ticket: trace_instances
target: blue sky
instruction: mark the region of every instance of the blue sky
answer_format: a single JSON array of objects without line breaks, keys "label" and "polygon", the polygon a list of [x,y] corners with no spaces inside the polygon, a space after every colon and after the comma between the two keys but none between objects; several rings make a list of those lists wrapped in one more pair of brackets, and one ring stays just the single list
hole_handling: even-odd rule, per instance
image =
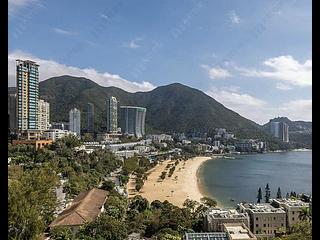
[{"label": "blue sky", "polygon": [[140,91],[148,91],[158,86],[179,82],[201,90],[240,114],[259,123],[266,123],[271,117],[286,116],[293,120],[311,120],[312,49],[311,44],[311,1],[275,1],[245,0],[241,1],[177,0],[150,1],[146,0],[127,1],[121,0],[68,1],[37,0],[9,0],[9,54],[8,58],[9,78],[9,86],[14,85],[14,58],[27,58],[35,60],[40,64],[40,81],[51,77],[65,74],[87,77],[104,86],[116,86],[131,92]]}]

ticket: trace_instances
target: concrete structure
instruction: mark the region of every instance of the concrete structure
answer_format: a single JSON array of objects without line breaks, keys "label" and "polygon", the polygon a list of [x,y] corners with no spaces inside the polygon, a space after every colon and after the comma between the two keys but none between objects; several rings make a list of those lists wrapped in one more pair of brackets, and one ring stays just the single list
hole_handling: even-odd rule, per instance
[{"label": "concrete structure", "polygon": [[9,117],[8,122],[8,127],[10,131],[10,133],[16,132],[17,128],[17,123],[16,112],[17,112],[16,105],[17,107],[16,103],[17,99],[16,98],[17,95],[16,92],[8,92],[8,113]]},{"label": "concrete structure", "polygon": [[64,137],[69,136],[67,135],[72,135],[76,136],[78,135],[74,132],[68,131],[69,130],[53,129],[48,129],[50,130],[45,130],[43,133],[43,134],[46,139],[50,139],[54,141],[55,141]]},{"label": "concrete structure", "polygon": [[113,152],[119,151],[120,150],[125,149],[127,150],[132,149],[136,146],[138,145],[142,146],[140,145],[145,145],[146,143],[146,141],[145,140],[141,140],[141,141],[125,143],[115,144],[111,144],[107,146],[107,150],[108,149]]},{"label": "concrete structure", "polygon": [[139,154],[139,151],[137,150],[120,150],[122,151],[118,151],[114,152],[115,156],[120,157],[122,157],[126,159],[127,158],[132,157],[136,154]]},{"label": "concrete structure", "polygon": [[76,133],[78,137],[79,136],[80,138],[81,130],[81,116],[80,111],[76,108],[69,110],[69,130]]},{"label": "concrete structure", "polygon": [[112,96],[111,97],[107,99],[106,106],[107,106],[106,110],[107,124],[107,130],[110,134],[111,133],[117,132],[118,128],[118,102],[116,98]]},{"label": "concrete structure", "polygon": [[69,123],[61,122],[52,122],[51,125],[50,129],[58,129],[65,130],[69,130]]},{"label": "concrete structure", "polygon": [[151,142],[158,143],[159,143],[163,141],[173,141],[173,139],[171,135],[163,134],[155,134],[153,135],[147,135],[147,139],[151,139],[153,141]]},{"label": "concrete structure", "polygon": [[226,223],[228,224],[223,224],[224,230],[226,233],[229,240],[256,240],[257,238],[255,236],[249,229],[245,224],[241,223],[242,224],[234,223]]},{"label": "concrete structure", "polygon": [[45,135],[44,137],[43,135],[43,131],[41,130],[36,129],[34,130],[26,130],[19,132],[21,133],[19,137],[20,140],[37,140],[46,139]]},{"label": "concrete structure", "polygon": [[38,112],[39,90],[39,74],[38,69],[39,65],[32,61],[26,60],[16,60],[16,76],[17,104],[16,102],[17,110],[17,126],[19,130],[34,129],[38,129]]},{"label": "concrete structure", "polygon": [[205,213],[204,224],[204,230],[210,232],[219,232],[224,231],[224,229],[223,224],[228,223],[243,223],[247,226],[249,227],[250,225],[249,217],[247,213],[246,212],[240,213],[237,210],[233,209],[226,209],[212,208],[214,209],[210,209]]},{"label": "concrete structure", "polygon": [[200,233],[185,233],[184,238],[182,239],[187,240],[229,240],[226,233],[224,232],[204,232]]},{"label": "concrete structure", "polygon": [[288,124],[284,123],[285,122],[270,121],[270,131],[273,136],[280,139],[281,141],[285,142],[289,142],[289,128]]},{"label": "concrete structure", "polygon": [[250,219],[250,229],[254,234],[258,236],[273,237],[278,232],[282,232],[286,230],[286,212],[281,208],[274,208],[271,204],[267,203],[253,204],[249,203],[240,203],[238,205],[240,212],[248,212]]},{"label": "concrete structure", "polygon": [[145,126],[146,108],[141,107],[129,106],[121,106],[120,109],[120,125],[122,133],[129,135],[133,135],[138,138],[144,137],[145,133]]},{"label": "concrete structure", "polygon": [[288,228],[290,228],[295,224],[299,223],[301,220],[300,214],[301,214],[303,208],[308,208],[310,204],[297,199],[296,200],[292,199],[271,199],[271,205],[273,205],[275,207],[281,207],[285,210],[286,214],[286,224]]},{"label": "concrete structure", "polygon": [[24,144],[29,145],[33,145],[36,149],[37,150],[49,145],[52,144],[53,141],[51,140],[12,140],[12,144],[15,145]]},{"label": "concrete structure", "polygon": [[49,103],[44,101],[45,100],[40,99],[38,103],[38,129],[41,130],[45,130],[49,129],[50,119],[50,105]]},{"label": "concrete structure", "polygon": [[94,131],[94,104],[90,103],[88,103],[87,106],[87,130],[88,132],[93,133]]},{"label": "concrete structure", "polygon": [[97,136],[97,141],[103,142],[106,143],[116,143],[120,142],[120,137],[123,135],[120,133],[98,133]]}]

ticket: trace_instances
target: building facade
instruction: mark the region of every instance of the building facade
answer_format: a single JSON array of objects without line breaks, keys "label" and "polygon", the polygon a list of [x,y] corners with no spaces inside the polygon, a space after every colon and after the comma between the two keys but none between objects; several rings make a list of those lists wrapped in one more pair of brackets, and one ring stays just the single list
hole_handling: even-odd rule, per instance
[{"label": "building facade", "polygon": [[120,125],[122,133],[129,135],[133,135],[138,138],[144,137],[145,133],[145,126],[146,108],[141,107],[129,106],[121,106],[120,109]]},{"label": "building facade", "polygon": [[301,218],[301,213],[303,208],[308,208],[309,206],[309,204],[298,199],[295,200],[291,199],[272,199],[271,202],[272,205],[276,207],[281,207],[285,210],[286,214],[286,223],[288,228],[290,228],[295,224],[299,223],[302,219]]},{"label": "building facade", "polygon": [[49,103],[44,101],[45,100],[40,99],[38,103],[38,129],[42,130],[46,130],[49,129],[50,121],[50,105]]},{"label": "building facade", "polygon": [[280,139],[281,141],[285,142],[289,142],[289,128],[288,124],[287,124],[283,122],[271,121],[270,124],[270,131],[272,135],[273,136]]},{"label": "building facade", "polygon": [[80,111],[76,108],[69,110],[69,130],[76,133],[78,137],[81,135],[81,116]]},{"label": "building facade", "polygon": [[111,133],[116,132],[117,132],[118,124],[118,102],[116,98],[112,96],[113,97],[108,98],[106,103],[107,109],[106,107],[107,123],[107,132]]},{"label": "building facade", "polygon": [[87,106],[87,128],[88,132],[93,133],[94,131],[94,104],[90,103],[88,103]]},{"label": "building facade", "polygon": [[281,208],[276,208],[271,205],[272,204],[266,203],[253,204],[249,203],[241,203],[238,205],[240,212],[248,212],[250,219],[250,229],[255,235],[263,237],[273,237],[277,233],[286,231],[286,212]]},{"label": "building facade", "polygon": [[235,209],[223,209],[215,208],[209,210],[205,213],[204,224],[204,230],[210,232],[219,232],[224,231],[224,227],[223,224],[228,223],[238,223],[236,224],[243,223],[248,227],[250,226],[250,222],[248,214],[245,212],[240,213]]},{"label": "building facade", "polygon": [[16,93],[14,92],[15,93],[8,92],[8,122],[9,126],[8,126],[10,133],[11,133],[15,132],[17,128],[16,107]]},{"label": "building facade", "polygon": [[34,129],[38,129],[38,112],[39,90],[39,70],[38,72],[39,65],[32,61],[26,60],[16,60],[16,74],[17,106],[17,126],[19,130]]}]

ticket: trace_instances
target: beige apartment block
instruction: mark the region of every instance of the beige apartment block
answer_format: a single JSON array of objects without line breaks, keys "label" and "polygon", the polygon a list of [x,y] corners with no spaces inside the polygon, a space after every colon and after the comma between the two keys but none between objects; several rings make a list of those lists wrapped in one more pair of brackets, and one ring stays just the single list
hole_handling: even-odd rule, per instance
[{"label": "beige apartment block", "polygon": [[223,224],[224,230],[226,233],[229,240],[254,240],[258,239],[256,237],[249,229],[244,223],[226,223],[228,224]]},{"label": "beige apartment block", "polygon": [[286,214],[286,223],[288,228],[290,228],[295,224],[299,223],[302,219],[301,218],[301,213],[303,208],[309,208],[309,204],[298,199],[272,199],[271,201],[273,206],[277,207],[281,207],[285,210]]},{"label": "beige apartment block", "polygon": [[220,232],[224,231],[224,227],[223,224],[228,223],[235,223],[239,224],[243,223],[247,226],[249,227],[250,226],[249,221],[249,217],[247,213],[246,212],[240,213],[235,209],[222,209],[214,208],[208,210],[205,215],[204,222],[204,230],[208,232]]},{"label": "beige apartment block", "polygon": [[281,208],[276,208],[271,205],[272,204],[266,203],[253,204],[249,203],[239,203],[240,212],[248,212],[250,219],[250,229],[254,234],[258,236],[271,237],[275,236],[276,233],[280,233],[286,231],[286,212]]}]

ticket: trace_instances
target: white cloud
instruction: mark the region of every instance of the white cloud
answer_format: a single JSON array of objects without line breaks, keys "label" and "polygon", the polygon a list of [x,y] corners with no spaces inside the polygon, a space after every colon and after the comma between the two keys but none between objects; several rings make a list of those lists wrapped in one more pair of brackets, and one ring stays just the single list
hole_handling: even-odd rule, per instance
[{"label": "white cloud", "polygon": [[104,19],[109,19],[109,17],[108,16],[104,14],[100,14],[100,17]]},{"label": "white cloud", "polygon": [[128,43],[124,44],[123,43],[123,47],[131,48],[132,49],[136,49],[141,47],[138,43],[138,42],[144,40],[141,38],[137,38],[132,40]]},{"label": "white cloud", "polygon": [[229,13],[229,17],[230,21],[234,24],[239,24],[241,21],[240,17],[238,16],[234,10]]},{"label": "white cloud", "polygon": [[239,88],[232,86],[234,87],[224,87],[220,88],[212,87],[205,93],[212,97],[216,100],[221,103],[228,108],[238,113],[242,116],[249,119],[254,121],[260,124],[265,124],[271,119],[278,116],[285,116],[292,120],[299,120],[312,121],[312,100],[308,99],[302,99],[294,100],[277,105],[272,105],[265,101],[250,95],[246,93],[240,93]]},{"label": "white cloud", "polygon": [[229,71],[220,67],[219,66],[210,68],[208,65],[203,65],[199,65],[206,70],[207,70],[209,77],[209,78],[214,79],[220,79],[227,78],[232,76]]},{"label": "white cloud", "polygon": [[64,75],[69,75],[79,77],[84,77],[89,79],[93,81],[102,86],[113,86],[118,87],[126,91],[130,92],[145,91],[150,91],[156,87],[151,83],[146,81],[138,82],[132,82],[122,78],[118,75],[111,74],[107,72],[101,73],[92,68],[80,68],[61,64],[52,60],[48,60],[39,58],[25,52],[17,50],[8,54],[8,86],[15,86],[16,77],[15,68],[15,59],[27,59],[32,60],[36,62],[40,65],[39,72],[40,81],[42,81],[52,77]]},{"label": "white cloud", "polygon": [[277,89],[285,91],[292,90],[292,87],[288,85],[281,83],[277,83],[276,86]]},{"label": "white cloud", "polygon": [[75,32],[66,30],[59,28],[53,28],[52,30],[56,33],[64,35],[71,35],[69,36],[73,35],[77,35],[79,33]]},{"label": "white cloud", "polygon": [[312,86],[312,60],[308,60],[303,63],[300,63],[291,56],[287,55],[288,56],[281,56],[273,58],[268,59],[264,61],[264,65],[272,69],[267,71],[252,69],[242,68],[237,67],[236,70],[240,71],[241,75],[252,77],[256,77],[269,78],[282,81],[284,83],[292,85],[304,87],[305,86]]}]

